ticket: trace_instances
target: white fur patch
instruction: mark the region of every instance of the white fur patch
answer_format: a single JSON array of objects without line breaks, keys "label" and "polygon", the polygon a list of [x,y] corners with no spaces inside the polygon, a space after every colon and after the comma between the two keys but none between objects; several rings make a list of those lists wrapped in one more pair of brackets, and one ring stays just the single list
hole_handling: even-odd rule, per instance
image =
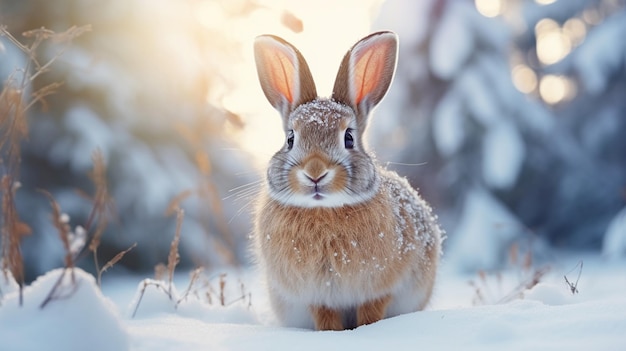
[{"label": "white fur patch", "polygon": [[374,195],[366,196],[361,196],[351,195],[344,192],[338,192],[340,193],[322,194],[292,194],[287,197],[278,197],[272,196],[272,198],[283,204],[291,206],[309,208],[323,207],[330,208],[341,207],[347,205],[354,205],[371,199]]}]

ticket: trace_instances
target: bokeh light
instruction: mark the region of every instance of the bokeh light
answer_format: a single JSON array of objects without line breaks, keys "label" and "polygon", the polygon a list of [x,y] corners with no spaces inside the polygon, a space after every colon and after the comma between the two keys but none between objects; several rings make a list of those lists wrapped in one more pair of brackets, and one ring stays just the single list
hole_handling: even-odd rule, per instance
[{"label": "bokeh light", "polygon": [[557,1],[555,0],[535,0],[536,3],[542,5],[548,5],[553,3]]},{"label": "bokeh light", "polygon": [[531,93],[536,90],[537,84],[537,75],[531,68],[523,64],[519,64],[512,68],[512,76],[513,82],[516,88],[521,92],[527,94]]},{"label": "bokeh light", "polygon": [[557,104],[572,98],[575,93],[575,84],[571,79],[565,76],[553,75],[546,75],[541,78],[539,85],[539,91],[540,95],[545,102],[549,104]]},{"label": "bokeh light", "polygon": [[572,48],[571,40],[554,20],[548,19],[543,19],[536,25],[535,29],[537,40],[537,56],[541,63],[547,65],[553,64],[560,61],[571,52]]},{"label": "bokeh light", "polygon": [[503,5],[501,0],[475,0],[475,6],[479,13],[486,17],[495,17],[501,14],[503,9]]}]

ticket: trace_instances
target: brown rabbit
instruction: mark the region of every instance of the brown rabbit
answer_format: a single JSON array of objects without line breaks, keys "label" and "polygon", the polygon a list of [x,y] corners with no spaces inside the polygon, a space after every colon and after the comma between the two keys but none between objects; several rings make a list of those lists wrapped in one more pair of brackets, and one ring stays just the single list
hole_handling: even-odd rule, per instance
[{"label": "brown rabbit", "polygon": [[346,54],[339,69],[331,98],[319,98],[307,63],[295,47],[279,37],[267,35],[257,37],[254,47],[259,80],[267,99],[281,114],[287,142],[271,159],[267,173],[267,184],[259,198],[255,226],[255,243],[260,262],[265,271],[272,308],[281,322],[288,326],[338,330],[372,323],[384,318],[423,309],[430,298],[439,261],[442,233],[430,208],[406,180],[376,164],[365,148],[362,139],[370,112],[382,99],[391,83],[396,65],[397,37],[393,32],[376,32],[360,40]]}]

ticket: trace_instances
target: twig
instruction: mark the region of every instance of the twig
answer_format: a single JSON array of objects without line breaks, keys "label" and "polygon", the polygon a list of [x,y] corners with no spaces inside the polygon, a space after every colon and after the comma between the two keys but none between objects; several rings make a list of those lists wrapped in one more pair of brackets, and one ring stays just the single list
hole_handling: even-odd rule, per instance
[{"label": "twig", "polygon": [[[74,272],[73,268],[65,267],[61,274],[44,300],[40,305],[40,309],[44,309],[46,305],[52,301],[72,296],[78,289],[78,284],[75,279]],[[58,290],[61,286],[65,276],[68,271],[70,272],[71,276],[71,290],[65,295],[57,295]]]},{"label": "twig", "polygon": [[[578,283],[581,276],[582,271],[583,267],[583,262],[581,259],[574,267],[574,268],[565,274],[564,277],[565,281],[569,288],[572,295],[574,295],[579,292],[577,288]],[[577,269],[578,267],[578,275],[575,282],[573,283],[572,283],[568,280],[567,275],[568,274]]]},{"label": "twig", "polygon": [[541,280],[545,274],[547,274],[550,270],[548,266],[545,266],[534,271],[531,277],[519,283],[510,293],[499,300],[496,304],[501,304],[509,302],[521,296],[524,291],[532,288],[538,284]]},{"label": "twig", "polygon": [[225,288],[226,282],[225,280],[226,274],[221,274],[219,277],[219,290],[220,304],[223,306],[225,306]]},{"label": "twig", "polygon": [[190,293],[193,286],[197,280],[200,276],[201,272],[203,271],[203,267],[198,267],[192,271],[191,274],[190,281],[187,287],[187,288],[181,297],[176,301],[175,305],[175,309],[177,309],[180,303],[186,299]]},{"label": "twig", "polygon": [[144,280],[142,288],[140,293],[139,298],[135,307],[132,315],[131,318],[135,317],[146,290],[147,286],[155,286],[160,289],[166,294],[168,294],[168,292],[162,285],[157,282],[148,280]]}]

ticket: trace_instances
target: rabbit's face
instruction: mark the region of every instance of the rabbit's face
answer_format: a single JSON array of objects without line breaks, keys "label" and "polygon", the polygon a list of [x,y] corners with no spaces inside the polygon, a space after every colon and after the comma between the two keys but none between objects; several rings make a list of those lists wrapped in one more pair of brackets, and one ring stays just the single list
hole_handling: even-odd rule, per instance
[{"label": "rabbit's face", "polygon": [[286,205],[304,207],[337,207],[361,203],[374,198],[379,186],[379,177],[371,157],[365,152],[361,138],[367,123],[368,115],[384,96],[392,80],[397,57],[397,36],[391,32],[376,32],[357,42],[345,55],[340,65],[330,99],[319,98],[306,60],[294,46],[283,39],[272,35],[261,35],[255,41],[255,59],[260,83],[266,98],[281,115],[286,136],[286,143],[271,159],[268,171],[269,192],[272,199]]},{"label": "rabbit's face", "polygon": [[371,199],[377,191],[378,182],[373,161],[363,148],[361,140],[362,131],[358,130],[355,114],[351,108],[331,100],[319,99],[299,106],[290,115],[286,124],[286,135],[285,144],[272,158],[268,171],[268,178],[270,197],[284,204],[301,207],[338,207],[357,203]]}]

